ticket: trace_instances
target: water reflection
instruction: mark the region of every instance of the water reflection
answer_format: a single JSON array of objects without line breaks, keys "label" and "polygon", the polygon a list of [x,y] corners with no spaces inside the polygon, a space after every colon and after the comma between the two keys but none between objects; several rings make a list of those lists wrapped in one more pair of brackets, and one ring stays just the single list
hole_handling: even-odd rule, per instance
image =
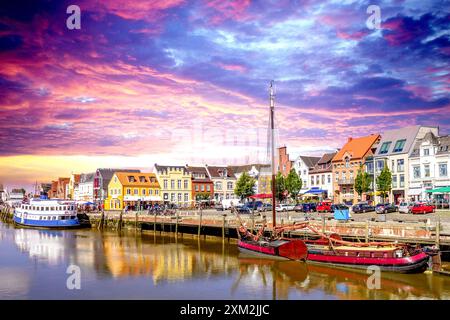
[{"label": "water reflection", "polygon": [[[62,286],[59,292],[53,282],[65,278],[65,270],[69,264],[80,265],[87,280],[84,292],[77,293],[80,298],[90,297],[99,298],[129,298],[132,292],[134,298],[211,299],[415,299],[421,298],[444,299],[450,298],[450,278],[428,274],[410,275],[383,273],[380,290],[369,290],[366,284],[368,276],[364,271],[331,268],[319,265],[259,259],[239,253],[235,244],[215,239],[207,239],[185,236],[177,239],[171,235],[129,233],[101,232],[90,230],[73,230],[61,231],[15,228],[0,223],[0,297],[13,297],[42,298],[43,286],[56,291],[53,295],[49,293],[43,297],[56,298],[66,298],[73,297]],[[53,266],[58,277],[43,272]],[[27,259],[18,259],[25,254]],[[33,290],[33,286],[40,288]]]}]

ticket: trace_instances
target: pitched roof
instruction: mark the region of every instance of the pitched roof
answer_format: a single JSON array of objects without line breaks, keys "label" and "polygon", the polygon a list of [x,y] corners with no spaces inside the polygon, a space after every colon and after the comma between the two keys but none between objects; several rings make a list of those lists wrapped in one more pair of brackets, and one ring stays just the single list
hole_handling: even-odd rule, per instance
[{"label": "pitched roof", "polygon": [[82,175],[81,173],[80,179],[80,183],[90,183],[94,181],[95,173],[83,173]]},{"label": "pitched roof", "polygon": [[[417,125],[386,131],[382,133],[380,142],[378,147],[375,153],[375,156],[386,156],[394,154],[400,154],[409,153],[413,145],[420,128],[421,127]],[[405,142],[402,151],[398,152],[394,152],[396,144],[400,140],[405,140]],[[389,147],[387,150],[383,150],[382,145],[384,144]]]},{"label": "pitched roof", "polygon": [[325,164],[332,161],[333,157],[336,155],[337,151],[336,152],[328,153],[323,154],[319,161],[318,160],[317,164]]},{"label": "pitched roof", "polygon": [[206,166],[209,174],[211,178],[221,178],[223,177],[221,173],[222,171],[222,173],[226,171],[227,174],[226,175],[227,178],[233,178],[235,177],[232,168],[230,168],[219,166]]},{"label": "pitched roof", "polygon": [[102,177],[102,189],[107,189],[108,185],[112,178],[115,172],[134,172],[138,173],[142,171],[135,169],[128,169],[120,168],[122,169],[106,168],[100,168],[98,169],[97,170],[98,174]]},{"label": "pitched roof", "polygon": [[344,156],[346,153],[350,154],[352,159],[359,159],[364,157],[374,144],[381,136],[378,134],[373,134],[364,137],[356,138],[349,138],[346,144],[337,152],[332,161],[342,161]]},{"label": "pitched roof", "polygon": [[311,168],[315,166],[317,162],[321,159],[320,157],[304,156],[300,156],[300,157],[304,163],[305,163],[308,168]]},{"label": "pitched roof", "polygon": [[[146,187],[150,187],[159,188],[160,186],[155,174],[156,173],[124,172],[115,172],[115,174],[118,178],[122,186]],[[150,182],[153,180],[155,182]]]},{"label": "pitched roof", "polygon": [[[186,166],[187,171],[192,175],[192,178],[193,182],[210,182],[209,174],[205,167],[198,167],[190,166]],[[195,176],[197,175],[203,175],[206,177],[204,178],[200,178]]]}]

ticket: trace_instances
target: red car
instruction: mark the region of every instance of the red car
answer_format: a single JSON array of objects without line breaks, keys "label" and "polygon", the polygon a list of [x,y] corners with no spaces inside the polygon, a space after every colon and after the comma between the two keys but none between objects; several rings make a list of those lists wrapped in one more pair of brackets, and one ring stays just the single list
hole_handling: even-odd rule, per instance
[{"label": "red car", "polygon": [[316,208],[317,212],[333,212],[332,207],[331,208],[332,204],[331,202],[322,202],[318,204]]},{"label": "red car", "polygon": [[435,212],[433,206],[426,204],[420,203],[422,204],[416,204],[411,208],[411,212],[414,214],[423,214]]}]

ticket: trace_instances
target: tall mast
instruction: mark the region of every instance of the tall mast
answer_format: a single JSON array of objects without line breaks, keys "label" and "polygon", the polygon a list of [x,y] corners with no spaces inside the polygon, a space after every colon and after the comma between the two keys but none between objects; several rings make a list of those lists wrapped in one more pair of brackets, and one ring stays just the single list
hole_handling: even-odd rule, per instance
[{"label": "tall mast", "polygon": [[270,137],[271,141],[270,145],[271,149],[271,159],[272,181],[272,219],[273,231],[276,225],[276,214],[275,207],[276,203],[275,199],[276,189],[276,183],[275,179],[276,179],[275,156],[275,148],[274,143],[275,145],[274,122],[274,90],[273,85],[275,81],[271,80],[270,85],[269,91],[270,109],[270,128],[271,132]]}]

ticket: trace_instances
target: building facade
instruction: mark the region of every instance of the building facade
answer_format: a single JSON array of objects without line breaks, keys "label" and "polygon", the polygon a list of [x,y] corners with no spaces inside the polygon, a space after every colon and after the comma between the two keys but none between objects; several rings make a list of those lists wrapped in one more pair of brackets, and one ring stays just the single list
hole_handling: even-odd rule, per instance
[{"label": "building facade", "polygon": [[[248,164],[250,165],[232,166],[228,166],[228,169],[232,171],[236,178],[237,182],[241,176],[244,172],[246,173],[255,180],[255,185],[252,191],[256,194],[261,193],[270,193],[268,192],[259,192],[262,190],[267,190],[267,186],[271,189],[270,182],[271,178],[270,165],[262,164]],[[260,187],[260,182],[265,184]],[[267,177],[269,183],[267,184]],[[270,174],[267,176],[268,171]]]},{"label": "building facade", "polygon": [[[409,175],[409,161],[413,148],[417,141],[423,138],[427,132],[434,132],[437,136],[438,132],[438,128],[432,127],[410,126],[408,127],[386,131],[381,136],[381,140],[373,158],[373,168],[375,168],[375,180],[386,164],[391,173],[392,177],[391,190],[386,201],[397,204],[402,201],[408,199]],[[380,195],[376,195],[375,202],[377,203],[383,200]]]},{"label": "building facade", "polygon": [[193,204],[192,197],[192,178],[185,166],[168,166],[155,164],[154,166],[156,175],[158,180],[160,184],[162,195],[162,201],[165,203],[174,203],[183,206],[190,206]]},{"label": "building facade", "polygon": [[57,183],[57,191],[56,198],[61,199],[66,199],[67,197],[67,187],[69,183],[70,179],[71,178],[59,177]]},{"label": "building facade", "polygon": [[141,170],[129,169],[124,169],[102,168],[98,168],[95,173],[94,177],[93,188],[93,202],[98,204],[102,204],[108,196],[108,186],[115,172],[130,172],[139,173]]},{"label": "building facade", "polygon": [[[431,196],[426,191],[436,188],[450,186],[450,180],[448,171],[450,164],[450,138],[448,135],[439,137],[435,132],[428,132],[422,139],[418,139],[409,158],[409,200],[416,201],[422,201],[430,199]],[[436,195],[436,198],[442,197],[444,195]]]},{"label": "building facade", "polygon": [[162,202],[160,186],[155,173],[125,172],[115,172],[110,180],[108,187],[108,196],[104,203],[105,210],[120,210],[127,209],[135,211],[136,210],[146,210],[151,204]]},{"label": "building facade", "polygon": [[68,186],[67,198],[73,200],[74,198],[74,191],[75,189],[78,185],[80,181],[80,174],[71,174],[71,175]]},{"label": "building facade", "polygon": [[206,168],[211,179],[214,185],[214,200],[218,202],[224,199],[239,199],[234,193],[235,186],[236,182],[236,178],[234,174],[230,168],[223,166],[210,166],[206,165]]},{"label": "building facade", "polygon": [[290,171],[293,166],[293,161],[291,161],[288,153],[287,152],[287,148],[288,147],[285,146],[278,148],[278,157],[277,161],[278,163],[277,168],[277,172],[281,172],[284,177],[288,175]]},{"label": "building facade", "polygon": [[332,169],[333,189],[334,193],[333,200],[334,203],[347,203],[349,204],[358,202],[358,195],[354,188],[355,178],[360,167],[363,166],[363,171],[367,158],[373,155],[380,139],[380,134],[373,134],[368,136],[357,138],[349,138],[346,144],[335,155],[332,160]]},{"label": "building facade", "polygon": [[81,174],[80,177],[80,181],[77,188],[76,186],[74,189],[74,200],[86,202],[93,202],[94,192],[94,179],[95,173],[93,172],[91,173]]},{"label": "building facade", "polygon": [[302,182],[302,187],[299,193],[303,194],[308,191],[311,187],[315,185],[315,179],[310,180],[310,172],[314,167],[320,159],[320,157],[304,156],[298,156],[293,163],[293,167],[297,173],[299,177]]},{"label": "building facade", "polygon": [[208,172],[205,167],[197,167],[185,165],[187,170],[191,176],[192,190],[192,194],[191,198],[195,201],[206,200],[214,200],[214,186],[212,181],[209,176]]},{"label": "building facade", "polygon": [[310,187],[326,191],[320,193],[323,199],[333,199],[334,194],[332,174],[332,160],[337,152],[331,153],[325,153],[309,171],[308,178],[302,180],[310,181]]}]

